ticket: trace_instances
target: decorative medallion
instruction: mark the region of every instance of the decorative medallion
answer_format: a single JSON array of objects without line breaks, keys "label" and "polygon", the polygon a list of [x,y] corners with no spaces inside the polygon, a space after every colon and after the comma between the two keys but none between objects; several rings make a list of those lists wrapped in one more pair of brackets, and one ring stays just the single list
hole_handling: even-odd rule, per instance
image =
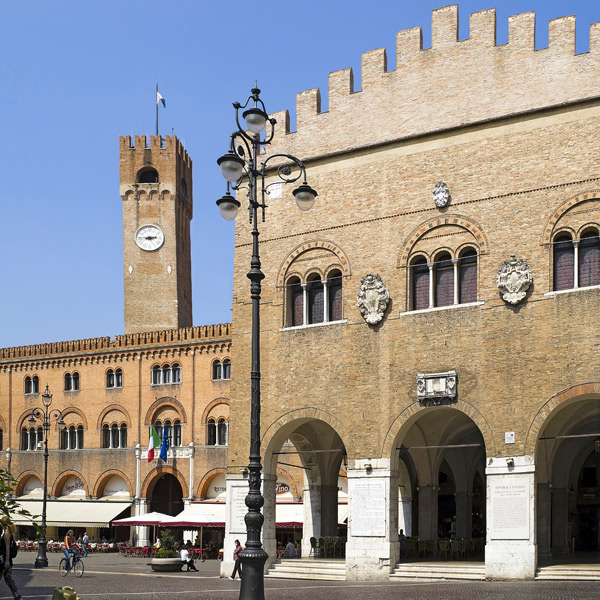
[{"label": "decorative medallion", "polygon": [[502,297],[506,302],[515,305],[525,298],[527,290],[533,281],[531,271],[531,267],[527,261],[523,259],[516,259],[515,255],[511,255],[511,259],[501,264],[498,270],[497,285],[501,293]]},{"label": "decorative medallion", "polygon": [[442,373],[433,373],[425,374],[420,372],[417,376],[417,397],[421,405],[426,406],[437,406],[455,403],[457,400],[457,375],[455,371],[449,371]]},{"label": "decorative medallion", "polygon": [[446,207],[450,203],[451,197],[449,188],[447,184],[443,181],[439,181],[432,192],[436,207],[441,208]]},{"label": "decorative medallion", "polygon": [[390,298],[386,287],[378,274],[375,275],[369,274],[361,277],[361,287],[357,297],[357,304],[365,321],[369,324],[375,324],[382,320]]}]

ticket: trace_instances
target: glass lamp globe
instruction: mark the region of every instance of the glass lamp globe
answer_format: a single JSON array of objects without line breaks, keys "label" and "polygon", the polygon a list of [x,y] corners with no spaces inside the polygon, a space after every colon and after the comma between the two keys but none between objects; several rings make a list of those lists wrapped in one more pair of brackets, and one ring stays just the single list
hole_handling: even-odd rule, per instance
[{"label": "glass lamp globe", "polygon": [[297,188],[292,192],[295,198],[296,203],[299,209],[303,211],[308,211],[313,207],[317,193],[315,190],[305,183],[303,183]]},{"label": "glass lamp globe", "polygon": [[240,202],[235,198],[228,192],[216,202],[218,206],[222,217],[226,220],[230,221],[235,219],[237,215],[238,210],[240,206]]},{"label": "glass lamp globe", "polygon": [[248,110],[243,113],[243,117],[245,121],[247,129],[253,133],[259,134],[265,129],[266,123],[268,117],[266,113],[260,109],[255,107]]},{"label": "glass lamp globe", "polygon": [[230,182],[235,182],[242,178],[244,162],[242,158],[241,158],[231,151],[230,151],[218,159],[217,162],[221,169],[221,173],[226,180]]}]

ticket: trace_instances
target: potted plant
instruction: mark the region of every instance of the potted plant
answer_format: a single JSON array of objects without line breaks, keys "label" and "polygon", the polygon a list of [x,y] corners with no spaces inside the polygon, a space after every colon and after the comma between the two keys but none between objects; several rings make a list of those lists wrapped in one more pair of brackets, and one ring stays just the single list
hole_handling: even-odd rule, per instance
[{"label": "potted plant", "polygon": [[183,565],[174,547],[175,542],[174,538],[169,529],[165,529],[162,533],[160,539],[161,544],[153,558],[151,560],[151,567],[153,571],[180,571]]}]

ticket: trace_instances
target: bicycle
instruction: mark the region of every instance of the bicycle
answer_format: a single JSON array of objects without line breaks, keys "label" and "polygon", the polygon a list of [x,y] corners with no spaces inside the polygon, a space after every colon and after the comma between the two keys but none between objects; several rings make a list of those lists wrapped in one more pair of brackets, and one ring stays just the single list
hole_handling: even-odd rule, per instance
[{"label": "bicycle", "polygon": [[[83,576],[84,572],[84,563],[82,559],[82,554],[78,553],[72,552],[71,561],[71,568],[70,570],[74,572],[75,576],[79,578]],[[69,572],[66,568],[67,560],[66,558],[61,558],[59,565],[59,572],[62,577],[65,577]]]}]

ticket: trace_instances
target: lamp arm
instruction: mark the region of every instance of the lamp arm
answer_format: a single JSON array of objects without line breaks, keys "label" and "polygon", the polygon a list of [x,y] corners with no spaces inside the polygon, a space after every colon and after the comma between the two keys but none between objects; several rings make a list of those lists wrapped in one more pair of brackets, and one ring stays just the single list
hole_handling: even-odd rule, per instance
[{"label": "lamp arm", "polygon": [[269,156],[261,165],[261,174],[264,179],[269,161],[275,158],[287,158],[294,162],[301,171],[295,176],[291,178],[291,169],[289,165],[280,165],[277,169],[277,176],[285,183],[292,183],[298,180],[302,175],[304,183],[306,183],[306,170],[304,165],[301,160],[291,155],[281,153],[283,154],[274,154]]}]

